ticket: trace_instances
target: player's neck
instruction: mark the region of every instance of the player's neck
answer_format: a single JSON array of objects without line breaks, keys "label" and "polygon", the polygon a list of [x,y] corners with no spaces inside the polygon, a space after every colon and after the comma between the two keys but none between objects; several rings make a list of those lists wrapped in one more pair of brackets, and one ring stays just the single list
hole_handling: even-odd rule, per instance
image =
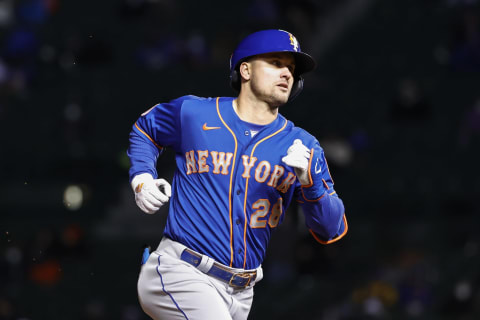
[{"label": "player's neck", "polygon": [[268,124],[272,122],[277,118],[278,114],[278,107],[273,108],[266,103],[257,100],[253,101],[241,95],[237,99],[233,100],[233,107],[236,113],[241,120],[251,123],[255,124],[264,125]]}]

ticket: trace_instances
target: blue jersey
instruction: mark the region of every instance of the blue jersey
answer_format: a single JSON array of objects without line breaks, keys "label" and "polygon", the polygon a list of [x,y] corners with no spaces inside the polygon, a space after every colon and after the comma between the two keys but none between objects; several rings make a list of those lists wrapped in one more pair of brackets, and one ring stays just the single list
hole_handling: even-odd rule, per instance
[{"label": "blue jersey", "polygon": [[[247,124],[241,120],[234,110],[231,97],[211,98],[201,98],[193,96],[186,96],[169,102],[156,105],[142,115],[133,126],[128,153],[131,162],[130,181],[137,174],[149,172],[157,179],[156,162],[164,147],[171,147],[175,151],[176,165],[172,186],[172,194],[164,235],[214,259],[223,264],[234,268],[255,269],[262,263],[271,234],[282,222],[287,208],[294,198],[301,204],[305,217],[306,224],[315,239],[322,243],[334,242],[344,236],[347,231],[343,203],[335,192],[323,151],[315,138],[280,115],[270,124],[257,128],[258,132],[253,137]],[[281,160],[295,139],[299,139],[312,151],[311,167],[322,175],[321,182],[307,186],[301,186],[292,168],[284,164]]]}]

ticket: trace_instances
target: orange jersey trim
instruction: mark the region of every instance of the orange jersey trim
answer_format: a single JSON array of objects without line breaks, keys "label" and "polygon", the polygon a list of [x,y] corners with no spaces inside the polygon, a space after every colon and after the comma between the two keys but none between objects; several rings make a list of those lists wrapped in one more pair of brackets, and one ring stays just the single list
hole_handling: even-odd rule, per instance
[{"label": "orange jersey trim", "polygon": [[[322,178],[322,181],[327,190],[329,190],[330,189],[326,181]],[[332,182],[333,184],[333,179]]]},{"label": "orange jersey trim", "polygon": [[345,212],[343,216],[343,221],[345,225],[345,229],[344,229],[343,233],[336,237],[330,240],[325,241],[320,239],[316,233],[311,229],[309,229],[310,232],[317,242],[321,243],[322,244],[329,244],[337,241],[343,238],[346,234],[348,230],[348,224],[346,219]]},{"label": "orange jersey trim", "polygon": [[305,197],[303,190],[303,187],[301,190],[302,194],[302,198],[303,197],[305,201],[310,202],[316,202],[323,198],[327,193],[325,191],[320,197],[316,199],[310,200]]},{"label": "orange jersey trim", "polygon": [[159,145],[145,132],[138,126],[136,122],[135,123],[135,127],[151,141],[157,148],[162,149],[163,149],[163,147]]},{"label": "orange jersey trim", "polygon": [[313,148],[309,151],[311,152],[310,157],[308,164],[307,171],[308,169],[308,173],[309,183],[306,185],[302,185],[302,187],[306,187],[305,188],[313,186],[313,180],[311,174],[311,169],[312,161],[314,153],[314,149]]},{"label": "orange jersey trim", "polygon": [[330,171],[327,160],[326,159],[325,155],[324,155],[323,159],[324,158],[327,170],[330,177],[330,179],[332,182],[333,185],[334,183],[334,181],[330,172]]},{"label": "orange jersey trim", "polygon": [[231,130],[223,119],[220,112],[219,107],[219,97],[217,97],[216,102],[216,107],[217,113],[221,121],[228,130],[232,135],[234,139],[235,143],[235,147],[234,152],[233,159],[230,176],[229,193],[229,207],[230,237],[230,248],[231,254],[230,265],[228,266],[232,267],[233,263],[233,257],[234,253],[233,246],[233,234],[232,211],[232,186],[235,163],[237,150],[237,140],[235,135],[233,131]]},{"label": "orange jersey trim", "polygon": [[[247,248],[246,241],[247,219],[246,209],[247,203],[248,188],[248,184],[250,177],[246,179],[244,203],[244,221],[245,219],[244,226],[244,261],[243,267],[245,270],[246,262]],[[278,131],[277,131],[266,137],[257,142],[252,149],[250,156],[250,160],[252,158],[255,150],[259,144],[272,137],[284,130],[288,122],[286,120],[284,124]]]}]

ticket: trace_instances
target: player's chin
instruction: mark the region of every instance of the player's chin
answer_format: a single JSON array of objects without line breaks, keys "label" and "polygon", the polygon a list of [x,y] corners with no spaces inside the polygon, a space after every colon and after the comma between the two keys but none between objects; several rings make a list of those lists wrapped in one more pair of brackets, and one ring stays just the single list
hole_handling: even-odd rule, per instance
[{"label": "player's chin", "polygon": [[290,91],[289,93],[289,91],[287,92],[278,93],[272,96],[272,100],[274,100],[273,104],[278,106],[286,104],[288,101]]}]

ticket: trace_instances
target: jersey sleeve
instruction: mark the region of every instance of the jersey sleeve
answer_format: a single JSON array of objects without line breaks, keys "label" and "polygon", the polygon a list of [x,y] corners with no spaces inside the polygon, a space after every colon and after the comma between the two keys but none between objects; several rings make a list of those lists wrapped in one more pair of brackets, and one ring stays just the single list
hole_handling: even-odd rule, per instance
[{"label": "jersey sleeve", "polygon": [[316,140],[311,150],[311,155],[308,168],[310,184],[301,186],[299,182],[296,189],[297,199],[301,206],[305,216],[306,225],[311,233],[317,241],[323,244],[327,244],[340,240],[347,232],[348,228],[343,201],[339,197],[334,189],[334,185],[323,150]]},{"label": "jersey sleeve", "polygon": [[156,168],[157,159],[165,147],[179,148],[181,141],[180,129],[181,125],[180,120],[180,114],[182,105],[187,97],[183,97],[166,103],[157,104],[142,114],[134,124],[130,133],[129,142],[130,142],[127,154],[130,160],[130,165],[129,175],[130,181],[137,175],[141,173],[150,173],[155,179],[158,176]]}]

